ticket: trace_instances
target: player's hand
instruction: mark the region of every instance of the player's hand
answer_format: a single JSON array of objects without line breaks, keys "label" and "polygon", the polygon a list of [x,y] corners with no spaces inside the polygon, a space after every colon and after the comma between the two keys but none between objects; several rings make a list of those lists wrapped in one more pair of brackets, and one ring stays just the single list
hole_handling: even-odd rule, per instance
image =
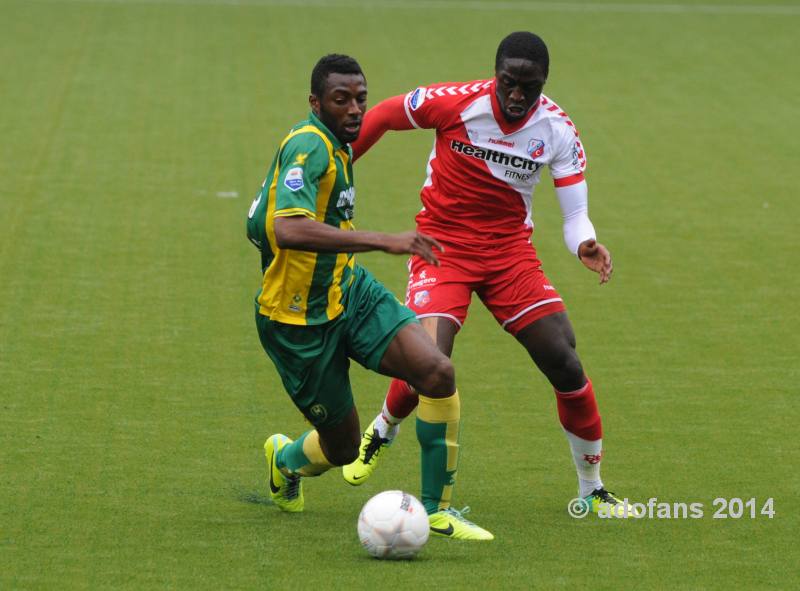
[{"label": "player's hand", "polygon": [[414,231],[409,231],[403,233],[391,235],[385,251],[392,254],[410,254],[420,256],[427,262],[436,266],[440,265],[439,261],[434,251],[444,252],[444,248],[433,237]]},{"label": "player's hand", "polygon": [[600,275],[600,284],[606,283],[610,280],[613,270],[613,266],[610,253],[607,248],[593,239],[589,239],[580,244],[578,250],[578,256],[581,261],[586,267]]}]

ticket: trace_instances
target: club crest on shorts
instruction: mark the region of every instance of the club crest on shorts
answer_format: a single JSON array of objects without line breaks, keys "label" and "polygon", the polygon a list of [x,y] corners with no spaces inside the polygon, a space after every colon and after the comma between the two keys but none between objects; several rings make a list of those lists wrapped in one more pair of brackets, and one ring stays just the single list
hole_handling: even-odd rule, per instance
[{"label": "club crest on shorts", "polygon": [[302,308],[300,304],[302,303],[302,296],[299,294],[295,294],[292,298],[292,303],[288,307],[290,311],[297,312],[301,312]]},{"label": "club crest on shorts", "polygon": [[424,290],[418,292],[414,294],[414,305],[418,307],[423,307],[429,303],[431,299],[429,292],[430,291]]},{"label": "club crest on shorts", "polygon": [[544,151],[545,144],[543,140],[535,138],[529,140],[527,148],[527,152],[531,158],[537,158],[543,155]]},{"label": "club crest on shorts", "polygon": [[322,423],[328,416],[328,412],[325,406],[321,404],[314,404],[309,410],[309,420],[315,425]]}]

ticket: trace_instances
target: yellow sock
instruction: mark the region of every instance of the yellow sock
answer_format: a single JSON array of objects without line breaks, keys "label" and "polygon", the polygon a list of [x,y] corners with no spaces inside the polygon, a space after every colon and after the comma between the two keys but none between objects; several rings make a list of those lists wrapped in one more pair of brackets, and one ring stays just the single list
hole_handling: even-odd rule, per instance
[{"label": "yellow sock", "polygon": [[421,450],[422,488],[422,500],[429,514],[449,507],[456,476],[459,447],[458,441],[460,418],[460,400],[457,390],[453,395],[445,398],[432,398],[420,394],[417,414],[416,431]]},{"label": "yellow sock", "polygon": [[333,467],[322,450],[319,439],[319,434],[315,429],[304,434],[294,442],[284,447],[281,451],[278,463],[280,469],[290,475],[294,474],[302,476],[315,476],[323,473]]}]

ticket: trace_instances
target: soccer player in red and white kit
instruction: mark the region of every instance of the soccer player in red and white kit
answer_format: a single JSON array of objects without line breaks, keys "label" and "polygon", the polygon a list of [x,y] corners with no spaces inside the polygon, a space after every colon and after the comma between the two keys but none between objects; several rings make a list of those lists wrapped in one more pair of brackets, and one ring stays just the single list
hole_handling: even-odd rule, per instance
[{"label": "soccer player in red and white kit", "polygon": [[[599,274],[600,284],[610,281],[613,267],[609,250],[598,242],[588,212],[585,152],[576,127],[565,112],[542,91],[548,75],[549,53],[543,40],[531,32],[515,32],[504,38],[497,49],[494,79],[429,85],[383,101],[366,113],[359,139],[352,146],[358,159],[388,130],[436,129],[421,196],[423,208],[416,218],[418,230],[436,238],[444,247],[438,267],[415,256],[410,259],[406,302],[444,353],[451,355],[455,336],[465,321],[472,293],[476,293],[498,322],[522,344],[555,389],[559,417],[571,449],[585,511],[622,513],[622,501],[606,490],[601,479],[602,427],[592,383],[586,376],[575,348],[575,337],[562,299],[543,271],[531,238],[533,228],[531,200],[543,167],[548,166],[563,215],[563,233],[567,248],[589,269]],[[399,423],[418,406],[417,432],[422,452],[422,499],[430,515],[451,515],[451,520],[431,524],[432,533],[460,539],[493,539],[489,532],[466,519],[450,507],[458,453],[457,433],[460,415],[458,396],[439,400],[413,391],[405,382],[392,381],[382,411],[364,433],[359,458],[344,469],[345,480],[358,485],[371,474],[379,457],[396,435]],[[429,429],[431,423],[442,425],[438,433]]]}]

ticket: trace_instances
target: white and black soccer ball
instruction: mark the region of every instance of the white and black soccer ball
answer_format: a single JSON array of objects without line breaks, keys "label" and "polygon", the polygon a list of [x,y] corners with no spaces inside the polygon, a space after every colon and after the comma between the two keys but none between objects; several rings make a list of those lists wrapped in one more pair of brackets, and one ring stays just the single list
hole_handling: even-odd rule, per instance
[{"label": "white and black soccer ball", "polygon": [[427,514],[421,502],[411,494],[397,490],[380,492],[370,499],[364,506],[359,516],[357,529],[361,543],[370,555],[380,559],[411,559],[418,553],[427,541],[429,536],[429,523]]}]

